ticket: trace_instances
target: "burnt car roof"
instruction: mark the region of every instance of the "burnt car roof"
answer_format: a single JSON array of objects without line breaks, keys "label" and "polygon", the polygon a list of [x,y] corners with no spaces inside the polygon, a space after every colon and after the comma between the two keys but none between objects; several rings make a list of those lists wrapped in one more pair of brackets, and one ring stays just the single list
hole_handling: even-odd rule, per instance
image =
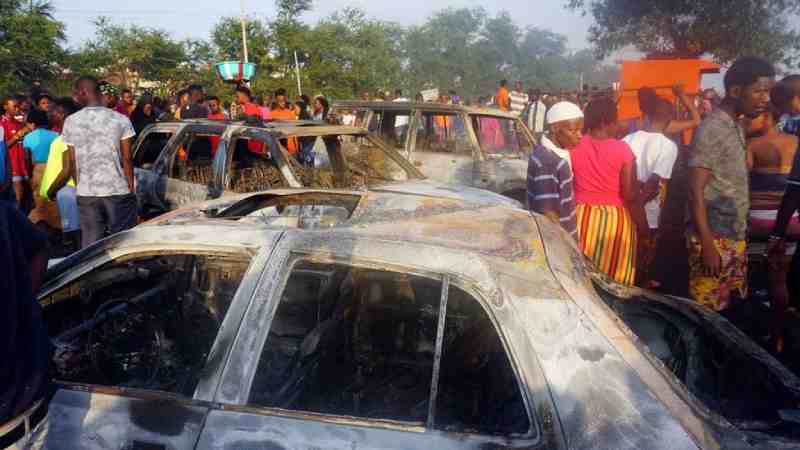
[{"label": "burnt car roof", "polygon": [[336,101],[331,108],[335,109],[339,108],[348,109],[371,109],[394,110],[404,110],[413,109],[425,111],[455,113],[463,113],[479,115],[486,115],[510,119],[520,119],[517,115],[493,108],[483,108],[437,103],[405,102],[384,102],[362,101]]},{"label": "burnt car roof", "polygon": [[[493,265],[507,267],[513,272],[516,264],[523,272],[516,271],[520,276],[529,269],[547,272],[547,262],[535,219],[528,211],[501,204],[474,202],[420,195],[379,192],[342,190],[280,189],[257,194],[236,195],[200,204],[199,208],[215,204],[223,204],[222,209],[249,198],[255,199],[260,196],[316,196],[326,205],[340,197],[346,202],[358,196],[358,204],[348,220],[331,228],[308,230],[209,217],[197,208],[175,210],[131,230],[113,236],[94,245],[99,252],[122,245],[147,245],[220,246],[246,248],[259,247],[265,236],[281,232],[320,234],[332,242],[355,240],[395,242],[403,246],[413,245],[461,253],[468,260],[481,256],[493,259]],[[70,265],[69,258],[52,268],[56,273]]]},{"label": "burnt car roof", "polygon": [[248,129],[266,131],[282,136],[291,137],[305,137],[339,135],[365,135],[369,133],[366,129],[352,126],[334,125],[326,122],[312,121],[273,121],[258,125],[248,123],[240,121],[215,121],[204,119],[193,119],[189,120],[160,122],[151,126],[155,128],[183,128],[191,126],[218,128],[222,131],[230,127],[238,129]]}]

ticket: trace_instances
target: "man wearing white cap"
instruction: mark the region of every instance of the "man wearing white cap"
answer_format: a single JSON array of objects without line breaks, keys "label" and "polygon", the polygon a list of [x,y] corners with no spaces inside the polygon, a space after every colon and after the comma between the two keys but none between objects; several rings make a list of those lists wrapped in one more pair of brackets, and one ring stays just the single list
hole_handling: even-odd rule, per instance
[{"label": "man wearing white cap", "polygon": [[561,102],[552,106],[546,116],[548,133],[542,136],[541,144],[536,146],[529,159],[527,187],[528,206],[530,210],[544,215],[557,222],[576,239],[578,238],[575,210],[576,205],[573,193],[573,182],[569,151],[576,146],[581,139],[583,126],[583,113],[577,105],[569,102]]}]

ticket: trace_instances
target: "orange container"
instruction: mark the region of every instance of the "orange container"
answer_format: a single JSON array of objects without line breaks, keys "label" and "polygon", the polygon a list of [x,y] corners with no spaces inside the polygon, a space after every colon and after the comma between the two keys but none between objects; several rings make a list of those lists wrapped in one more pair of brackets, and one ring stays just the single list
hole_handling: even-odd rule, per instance
[{"label": "orange container", "polygon": [[638,89],[645,86],[655,88],[658,95],[671,101],[675,101],[671,88],[676,84],[684,84],[686,93],[693,97],[700,91],[702,74],[720,73],[720,66],[710,61],[699,59],[647,59],[636,61],[622,61],[621,86],[623,91],[619,106],[619,116],[621,120],[633,119],[641,116],[637,95]]}]

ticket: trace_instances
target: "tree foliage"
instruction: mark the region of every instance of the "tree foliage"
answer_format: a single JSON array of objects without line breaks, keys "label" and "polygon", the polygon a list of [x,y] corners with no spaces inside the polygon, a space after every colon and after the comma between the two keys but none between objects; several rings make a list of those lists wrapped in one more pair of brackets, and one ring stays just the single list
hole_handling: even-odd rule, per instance
[{"label": "tree foliage", "polygon": [[61,46],[64,40],[63,25],[51,18],[52,8],[51,3],[38,1],[32,3],[15,0],[0,0],[0,92],[6,92],[25,89],[36,79],[45,83],[53,81],[62,69],[57,62],[64,61],[66,53]]},{"label": "tree foliage", "polygon": [[568,0],[568,7],[590,13],[597,23],[590,28],[590,40],[595,46],[598,56],[603,57],[630,44],[649,54],[693,57],[708,53],[724,64],[740,56],[751,55],[766,57],[772,61],[795,66],[799,35],[790,27],[789,20],[800,12],[800,2],[792,0]]},{"label": "tree foliage", "polygon": [[104,17],[95,21],[96,35],[85,47],[81,53],[79,66],[82,72],[90,72],[100,76],[113,78],[118,84],[131,88],[138,88],[143,81],[159,82],[159,87],[168,88],[185,79],[182,75],[191,71],[193,66],[188,54],[186,43],[173,40],[166,31],[135,26],[122,26],[113,24]]},{"label": "tree foliage", "polygon": [[[427,87],[454,88],[466,95],[477,95],[493,92],[499,79],[522,80],[528,86],[544,89],[577,89],[582,72],[586,82],[591,84],[595,80],[604,84],[608,74],[616,72],[612,69],[604,66],[585,52],[569,54],[566,47],[566,37],[549,31],[534,27],[519,28],[507,13],[501,13],[491,18],[483,8],[467,9],[451,9],[441,11],[431,16],[423,25],[409,28],[405,35],[404,55],[407,66],[406,76],[408,88],[415,90]],[[592,63],[586,64],[588,55]]]},{"label": "tree foliage", "polygon": [[[371,18],[358,8],[344,8],[312,25],[302,21],[302,15],[312,8],[313,0],[276,0],[277,12],[273,19],[250,17],[246,22],[249,60],[257,65],[257,75],[250,85],[258,95],[283,87],[293,96],[298,92],[294,54],[298,55],[301,84],[305,93],[344,98],[356,96],[365,91],[404,89],[409,95],[428,87],[458,91],[463,97],[492,93],[500,79],[523,80],[527,86],[545,89],[577,88],[582,72],[588,84],[606,84],[615,77],[615,70],[597,62],[589,51],[572,54],[567,51],[565,37],[547,30],[532,27],[522,28],[505,12],[490,16],[483,8],[445,9],[434,14],[420,25],[408,27]],[[126,87],[155,89],[163,94],[193,82],[201,82],[213,94],[231,93],[231,89],[217,77],[214,68],[216,62],[242,59],[241,23],[239,17],[222,17],[214,26],[209,40],[174,40],[167,31],[137,26],[123,26],[102,18],[95,20],[96,36],[76,51],[67,52],[59,45],[63,37],[62,25],[51,18],[52,6],[43,0],[0,0],[0,89],[21,88],[36,77],[65,94],[72,77],[82,74],[92,74]]]}]

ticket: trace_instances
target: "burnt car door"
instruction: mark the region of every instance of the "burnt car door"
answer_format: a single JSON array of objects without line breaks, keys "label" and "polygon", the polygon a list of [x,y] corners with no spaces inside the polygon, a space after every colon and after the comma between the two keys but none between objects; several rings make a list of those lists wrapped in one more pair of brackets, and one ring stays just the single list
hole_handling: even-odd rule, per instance
[{"label": "burnt car door", "polygon": [[437,112],[418,110],[411,125],[411,141],[409,159],[416,168],[429,178],[443,183],[470,186],[474,185],[474,159],[477,154],[476,143],[470,131],[464,114],[455,112]]},{"label": "burnt car door", "polygon": [[201,450],[253,448],[297,449],[412,449],[561,448],[558,437],[541,433],[504,345],[489,315],[474,296],[447,275],[383,269],[379,263],[290,253],[291,243],[287,238],[273,257],[273,273],[265,273],[256,299],[243,322],[215,401],[225,406],[210,412],[197,448]]},{"label": "burnt car door", "polygon": [[204,398],[209,398],[227,354],[232,337],[252,296],[260,271],[277,237],[267,237],[261,253],[254,257],[252,251],[227,249],[152,251],[133,253],[116,252],[113,258],[106,252],[73,265],[44,289],[40,298],[48,328],[56,348],[53,365],[58,389],[50,404],[48,425],[36,439],[47,449],[194,449],[209,407]]},{"label": "burnt car door", "polygon": [[156,124],[148,127],[141,132],[136,141],[133,152],[134,171],[136,180],[136,192],[141,215],[149,216],[166,211],[163,200],[157,193],[158,181],[165,169],[165,163],[169,149],[175,147],[181,126],[180,124]]},{"label": "burnt car door", "polygon": [[214,198],[213,181],[213,161],[216,150],[215,146],[219,141],[225,129],[224,125],[220,124],[216,125],[193,124],[186,127],[166,155],[163,170],[157,184],[156,192],[167,211],[189,204]]}]

